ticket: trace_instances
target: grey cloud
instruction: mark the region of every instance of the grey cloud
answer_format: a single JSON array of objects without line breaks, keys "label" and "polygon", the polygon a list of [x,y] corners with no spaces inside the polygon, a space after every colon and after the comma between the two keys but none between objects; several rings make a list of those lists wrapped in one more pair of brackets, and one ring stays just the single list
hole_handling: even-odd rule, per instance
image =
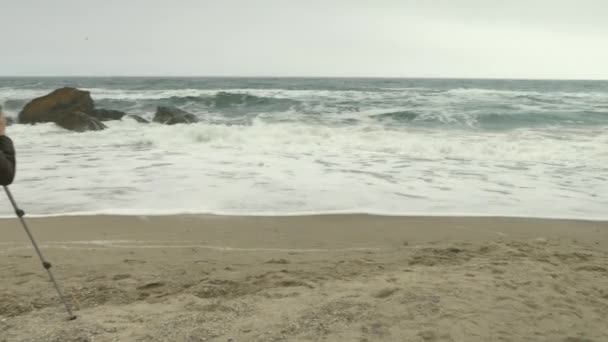
[{"label": "grey cloud", "polygon": [[175,1],[139,0],[124,1],[28,0],[0,0],[2,19],[0,31],[0,75],[170,75],[317,76],[447,77],[564,78],[608,79],[608,24],[604,17],[608,10],[608,2],[587,0],[571,1],[519,0],[507,1],[455,0],[415,1],[319,1],[244,0],[210,1],[179,0]]}]

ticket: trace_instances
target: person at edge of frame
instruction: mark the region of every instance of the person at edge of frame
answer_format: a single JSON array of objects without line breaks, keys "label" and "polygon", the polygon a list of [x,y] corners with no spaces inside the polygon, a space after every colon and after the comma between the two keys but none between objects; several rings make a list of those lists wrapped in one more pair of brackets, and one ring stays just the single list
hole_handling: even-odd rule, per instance
[{"label": "person at edge of frame", "polygon": [[9,185],[13,182],[15,175],[16,163],[15,152],[12,140],[6,135],[6,131],[7,121],[5,116],[2,111],[2,107],[0,107],[0,185],[3,186]]}]

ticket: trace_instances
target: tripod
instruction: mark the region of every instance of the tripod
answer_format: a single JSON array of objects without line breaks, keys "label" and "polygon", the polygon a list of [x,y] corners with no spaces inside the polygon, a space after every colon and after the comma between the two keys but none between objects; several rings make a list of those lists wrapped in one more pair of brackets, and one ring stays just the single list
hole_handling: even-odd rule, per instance
[{"label": "tripod", "polygon": [[52,266],[49,262],[45,260],[26,223],[23,217],[25,214],[24,210],[19,209],[12,195],[7,186],[4,186],[4,189],[14,209],[16,214],[21,222],[41,262],[43,267],[47,272],[52,283],[58,294],[60,299],[64,306],[69,316],[68,320],[73,320],[77,318],[72,312],[59,287],[50,269]]}]

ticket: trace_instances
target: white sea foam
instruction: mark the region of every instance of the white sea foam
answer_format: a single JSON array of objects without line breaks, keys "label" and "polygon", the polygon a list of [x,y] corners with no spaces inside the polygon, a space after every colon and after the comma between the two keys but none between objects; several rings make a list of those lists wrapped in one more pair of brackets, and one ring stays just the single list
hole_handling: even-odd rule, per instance
[{"label": "white sea foam", "polygon": [[[11,134],[18,148],[19,172],[13,191],[22,207],[35,215],[100,213],[149,215],[154,214],[199,213],[245,215],[281,215],[360,212],[382,214],[462,215],[468,213],[479,215],[584,218],[589,219],[607,218],[608,200],[608,128],[515,129],[501,132],[415,128],[391,129],[371,121],[351,126],[323,126],[300,123],[269,123],[258,120],[247,126],[200,124],[168,126],[154,124],[142,125],[128,120],[109,122],[110,128],[101,132],[71,133],[50,124],[11,127]],[[0,209],[0,216],[11,216],[7,201]]]}]

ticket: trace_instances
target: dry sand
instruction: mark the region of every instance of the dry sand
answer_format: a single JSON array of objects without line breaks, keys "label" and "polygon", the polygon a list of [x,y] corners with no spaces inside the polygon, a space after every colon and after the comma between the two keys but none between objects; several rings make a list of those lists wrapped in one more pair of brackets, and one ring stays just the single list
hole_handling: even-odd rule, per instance
[{"label": "dry sand", "polygon": [[194,216],[149,217],[65,217],[28,220],[62,287],[77,312],[78,320],[68,321],[17,220],[0,220],[0,341],[401,341],[608,341],[608,222],[498,218],[435,218],[338,215],[282,218]]}]

